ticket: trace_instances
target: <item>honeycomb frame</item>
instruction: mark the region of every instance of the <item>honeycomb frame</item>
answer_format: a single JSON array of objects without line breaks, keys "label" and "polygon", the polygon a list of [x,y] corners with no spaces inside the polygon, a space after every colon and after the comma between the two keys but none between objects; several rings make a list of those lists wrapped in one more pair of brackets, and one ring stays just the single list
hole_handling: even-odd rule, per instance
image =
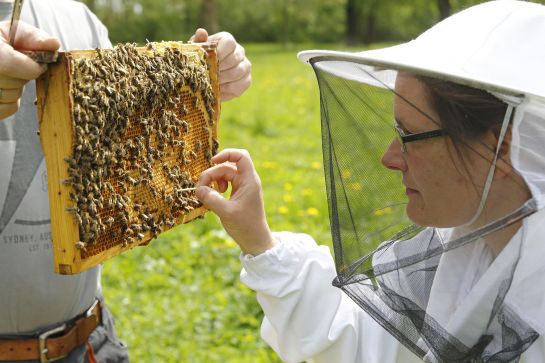
[{"label": "honeycomb frame", "polygon": [[[215,44],[185,44],[181,42],[150,43],[145,47],[130,45],[120,45],[113,49],[80,50],[60,53],[58,62],[50,65],[47,71],[36,81],[40,141],[44,152],[47,170],[52,232],[52,245],[55,273],[72,274],[81,272],[137,246],[146,245],[161,233],[177,225],[189,222],[203,215],[206,211],[195,198],[193,187],[201,172],[212,165],[210,159],[218,150],[218,118],[220,109],[218,75],[218,63]],[[96,118],[121,126],[108,133],[115,136],[107,145],[104,140],[105,127],[98,131],[96,125],[81,123],[94,115],[112,110],[117,111]],[[174,64],[183,76],[181,83],[173,83],[172,77],[161,77],[157,74],[167,75]],[[113,56],[123,60],[128,56],[125,67],[101,70],[101,66],[108,68]],[[97,79],[123,76],[126,70],[131,77],[103,86]],[[96,153],[91,163],[81,149]],[[90,98],[84,94],[89,87],[95,96]],[[82,113],[82,105],[94,107]],[[178,58],[186,62],[180,65],[172,60]],[[195,76],[195,72],[203,67],[207,70]],[[155,65],[162,72],[153,72],[154,68],[150,64]],[[120,105],[125,105],[128,100],[127,112]],[[94,145],[87,145],[89,138]]]}]

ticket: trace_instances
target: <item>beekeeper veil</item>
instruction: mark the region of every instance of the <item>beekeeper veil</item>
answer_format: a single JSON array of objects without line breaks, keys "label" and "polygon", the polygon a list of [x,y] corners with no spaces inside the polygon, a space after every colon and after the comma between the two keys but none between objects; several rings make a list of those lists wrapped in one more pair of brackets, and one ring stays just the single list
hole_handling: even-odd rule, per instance
[{"label": "beekeeper veil", "polygon": [[545,330],[545,287],[541,278],[545,270],[545,111],[545,6],[525,2],[505,0],[481,4],[451,16],[408,43],[383,49],[354,53],[327,51],[306,51],[299,54],[300,59],[311,64],[317,75],[320,91],[324,164],[337,275],[333,283],[344,291],[381,325],[416,354],[429,362],[516,361]]}]

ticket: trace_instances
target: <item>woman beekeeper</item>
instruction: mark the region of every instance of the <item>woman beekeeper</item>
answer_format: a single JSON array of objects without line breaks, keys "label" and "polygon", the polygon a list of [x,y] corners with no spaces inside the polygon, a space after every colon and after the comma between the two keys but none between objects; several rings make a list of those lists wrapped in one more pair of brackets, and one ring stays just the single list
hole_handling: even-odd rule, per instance
[{"label": "woman beekeeper", "polygon": [[[323,152],[335,259],[334,264],[326,247],[319,247],[309,236],[290,233],[271,233],[265,219],[260,182],[247,151],[225,150],[212,159],[218,164],[202,174],[197,193],[204,204],[219,215],[225,228],[242,248],[242,281],[254,290],[265,314],[261,335],[285,361],[339,362],[545,362],[545,285],[541,276],[545,274],[545,26],[545,6],[519,1],[503,0],[477,5],[450,17],[408,43],[384,49],[355,53],[324,51],[304,51],[298,56],[313,66],[319,82],[321,97]],[[207,186],[215,180],[223,193],[232,182],[232,194],[229,201]]]}]

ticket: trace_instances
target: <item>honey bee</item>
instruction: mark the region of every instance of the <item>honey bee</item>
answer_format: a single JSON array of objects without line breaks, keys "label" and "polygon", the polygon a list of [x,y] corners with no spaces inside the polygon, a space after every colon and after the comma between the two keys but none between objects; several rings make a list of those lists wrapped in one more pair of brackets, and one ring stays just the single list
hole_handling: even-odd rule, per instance
[{"label": "honey bee", "polygon": [[74,215],[76,219],[76,221],[79,227],[80,226],[83,224],[83,221],[80,215],[81,214],[74,214]]},{"label": "honey bee", "polygon": [[130,227],[133,231],[137,231],[138,232],[142,230],[142,225],[140,224],[131,224]]},{"label": "honey bee", "polygon": [[128,176],[127,179],[133,186],[138,184],[138,181],[130,176]]},{"label": "honey bee", "polygon": [[87,252],[86,246],[87,248],[87,243],[80,241],[78,241],[75,243],[75,247],[80,250],[84,250],[82,251]]},{"label": "honey bee", "polygon": [[70,208],[65,208],[65,212],[66,211],[72,214],[76,214],[79,213],[79,209],[76,207],[68,207]]}]

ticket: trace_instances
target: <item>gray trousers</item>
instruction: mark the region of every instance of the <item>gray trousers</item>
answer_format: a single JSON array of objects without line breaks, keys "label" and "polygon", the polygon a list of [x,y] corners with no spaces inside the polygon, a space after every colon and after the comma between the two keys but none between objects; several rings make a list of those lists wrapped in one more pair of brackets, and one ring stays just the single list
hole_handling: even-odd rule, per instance
[{"label": "gray trousers", "polygon": [[[113,320],[111,314],[103,302],[101,300],[102,314],[102,325],[99,325],[89,336],[88,341],[93,348],[94,356],[98,363],[128,363],[129,360],[127,347],[117,338],[114,327]],[[67,357],[54,362],[59,363],[89,363],[89,352],[85,343],[72,351]],[[9,363],[35,363],[40,361],[18,361]]]}]

